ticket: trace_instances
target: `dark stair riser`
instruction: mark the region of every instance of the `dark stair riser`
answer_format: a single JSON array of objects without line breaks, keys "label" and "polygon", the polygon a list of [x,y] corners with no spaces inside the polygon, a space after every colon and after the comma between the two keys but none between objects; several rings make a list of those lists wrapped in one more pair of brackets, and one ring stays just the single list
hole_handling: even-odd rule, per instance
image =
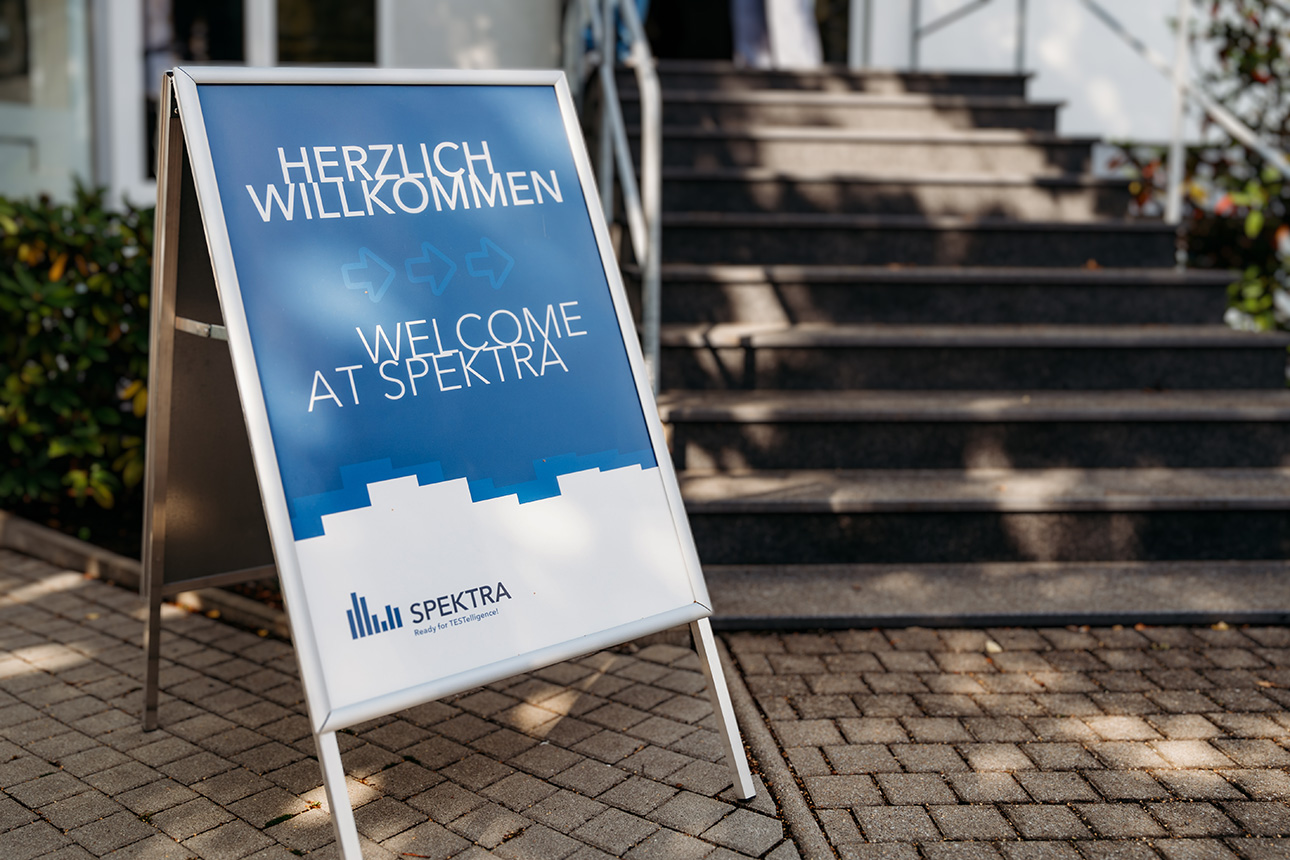
[{"label": "dark stair riser", "polygon": [[1283,559],[1290,553],[1290,510],[1011,513],[1007,512],[831,513],[751,513],[709,514],[692,507],[688,514],[700,557],[705,564],[957,563],[1031,561],[1129,561]]},{"label": "dark stair riser", "polygon": [[1286,353],[1278,344],[1270,347],[1197,348],[1161,347],[1152,348],[914,347],[663,347],[661,374],[667,389],[786,389],[991,390],[1225,389],[1238,379],[1242,388],[1278,390],[1284,388]]},{"label": "dark stair riser", "polygon": [[830,180],[814,181],[798,179],[664,179],[662,191],[664,211],[812,213],[816,212],[909,215],[949,215],[1029,218],[1039,220],[1094,220],[1100,218],[1122,218],[1128,213],[1131,196],[1124,185],[1062,183],[1056,180],[1025,185],[935,181],[930,183]]},{"label": "dark stair riser", "polygon": [[678,223],[671,227],[665,217],[663,254],[667,262],[778,265],[890,265],[1036,266],[1079,267],[1093,262],[1104,267],[1159,267],[1173,264],[1176,237],[1169,230],[1112,229],[1094,226],[1047,233],[1032,228],[1003,226],[997,228],[846,225],[795,226],[785,223],[760,226],[726,226]]},{"label": "dark stair riser", "polygon": [[[809,72],[737,70],[732,67],[718,70],[689,68],[663,62],[656,67],[663,90],[722,90],[742,92],[753,90],[797,90],[831,92],[856,92],[889,95],[899,95],[908,93],[1024,97],[1027,80],[1026,76],[919,73],[857,73],[838,68]],[[625,93],[635,89],[635,74],[622,69],[618,74],[619,88]]]},{"label": "dark stair riser", "polygon": [[996,140],[973,142],[961,139],[910,138],[870,139],[842,135],[826,137],[765,136],[749,137],[736,134],[691,134],[665,133],[661,163],[666,167],[756,167],[778,170],[798,170],[806,167],[819,172],[971,173],[1015,175],[1021,173],[1047,176],[1082,173],[1089,168],[1090,142],[1081,140],[1014,141]]},{"label": "dark stair riser", "polygon": [[830,422],[751,422],[681,421],[670,424],[670,447],[678,470],[785,469],[1136,468],[1157,467],[1254,468],[1290,466],[1290,423],[1269,421],[1141,422],[888,422],[861,420]]},{"label": "dark stair riser", "polygon": [[[852,104],[827,104],[806,100],[778,103],[689,101],[670,99],[663,94],[663,118],[666,125],[729,128],[768,126],[800,126],[881,130],[901,129],[938,131],[989,128],[1021,129],[1052,132],[1056,130],[1056,105],[905,105],[856,103]],[[639,102],[633,99],[622,102],[624,118],[629,125],[638,125],[640,120]]]},{"label": "dark stair riser", "polygon": [[783,320],[799,323],[953,324],[969,319],[978,324],[1218,324],[1222,319],[1227,301],[1223,287],[1204,283],[1165,285],[1117,285],[1113,283],[1066,283],[1023,285],[887,283],[806,283],[786,281],[773,283],[719,283],[665,279],[662,294],[662,321],[720,323]]}]

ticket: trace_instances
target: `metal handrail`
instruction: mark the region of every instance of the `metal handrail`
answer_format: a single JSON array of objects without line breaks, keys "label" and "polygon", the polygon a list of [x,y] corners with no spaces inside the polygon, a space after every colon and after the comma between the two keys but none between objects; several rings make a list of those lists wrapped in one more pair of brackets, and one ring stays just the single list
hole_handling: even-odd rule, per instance
[{"label": "metal handrail", "polygon": [[[597,63],[602,98],[597,176],[602,208],[608,221],[613,219],[615,167],[622,194],[631,246],[641,270],[642,348],[653,391],[659,392],[661,296],[661,91],[654,62],[639,14],[633,0],[575,0],[565,21],[565,65],[579,102],[588,64]],[[634,70],[639,94],[641,166],[638,184],[615,78],[619,21],[625,28],[630,52],[624,63]],[[584,33],[589,26],[591,33],[590,51]]]},{"label": "metal handrail", "polygon": [[1173,65],[1134,35],[1095,0],[1079,0],[1089,11],[1161,73],[1172,79],[1176,99],[1174,132],[1171,144],[1170,168],[1168,178],[1166,220],[1177,225],[1181,219],[1182,179],[1182,124],[1179,118],[1182,109],[1177,106],[1184,97],[1189,97],[1236,140],[1256,152],[1285,177],[1290,177],[1290,162],[1286,155],[1267,142],[1188,78],[1186,71],[1186,47],[1189,36],[1187,26],[1190,9],[1190,0],[1179,0],[1177,54]]},{"label": "metal handrail", "polygon": [[[1285,177],[1290,177],[1290,159],[1273,145],[1269,143],[1189,79],[1187,68],[1189,33],[1190,0],[1179,0],[1177,22],[1178,34],[1174,60],[1172,64],[1131,32],[1096,0],[1077,0],[1093,15],[1151,65],[1172,81],[1175,95],[1166,196],[1165,221],[1175,225],[1181,222],[1183,175],[1183,154],[1184,108],[1187,98],[1191,99],[1234,139],[1257,153]],[[921,23],[921,0],[910,0],[910,67],[917,70],[919,62],[919,44],[922,38],[962,19],[992,2],[992,0],[968,0],[957,8],[926,24]],[[856,70],[869,65],[872,18],[871,0],[850,0],[851,24],[848,51],[849,65]],[[1023,72],[1027,9],[1025,0],[1017,0],[1016,25],[1016,72]],[[1290,11],[1290,5],[1280,0],[1273,0],[1278,7]]]}]

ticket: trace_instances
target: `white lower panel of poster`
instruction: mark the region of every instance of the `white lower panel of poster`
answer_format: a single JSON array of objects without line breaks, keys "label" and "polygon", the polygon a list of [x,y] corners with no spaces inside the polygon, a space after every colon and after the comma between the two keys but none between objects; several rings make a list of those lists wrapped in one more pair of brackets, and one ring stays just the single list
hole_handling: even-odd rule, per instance
[{"label": "white lower panel of poster", "polygon": [[521,504],[512,495],[475,503],[465,478],[420,486],[413,476],[368,485],[372,506],[324,516],[325,535],[295,542],[331,710],[335,710],[681,608],[696,601],[658,471],[632,466],[607,471],[591,470],[560,476],[560,496]]}]

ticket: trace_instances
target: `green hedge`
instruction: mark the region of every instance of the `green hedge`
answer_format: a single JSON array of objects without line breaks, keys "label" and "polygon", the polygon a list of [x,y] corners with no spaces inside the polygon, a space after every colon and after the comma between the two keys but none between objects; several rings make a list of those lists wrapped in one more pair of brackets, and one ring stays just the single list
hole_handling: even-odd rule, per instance
[{"label": "green hedge", "polygon": [[45,520],[84,520],[72,507],[109,509],[137,503],[137,489],[143,476],[150,274],[154,210],[127,208],[122,212],[107,210],[102,192],[80,188],[71,203],[0,201],[0,351],[7,358],[0,389],[0,507],[27,513],[45,511]]}]

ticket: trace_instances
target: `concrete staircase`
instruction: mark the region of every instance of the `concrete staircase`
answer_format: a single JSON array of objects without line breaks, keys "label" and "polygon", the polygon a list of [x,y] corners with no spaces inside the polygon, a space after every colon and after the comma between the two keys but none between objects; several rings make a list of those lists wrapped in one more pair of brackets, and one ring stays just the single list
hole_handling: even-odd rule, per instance
[{"label": "concrete staircase", "polygon": [[[1290,619],[1290,393],[1285,389],[1286,336],[1234,332],[1222,325],[1227,274],[1174,270],[1175,231],[1156,220],[1127,220],[1123,184],[1089,177],[1090,141],[1055,134],[1057,105],[1026,101],[1023,75],[756,73],[710,63],[659,62],[665,110],[662,413],[720,624],[765,626],[1241,620]],[[637,115],[628,81],[623,79],[628,123]]]}]

